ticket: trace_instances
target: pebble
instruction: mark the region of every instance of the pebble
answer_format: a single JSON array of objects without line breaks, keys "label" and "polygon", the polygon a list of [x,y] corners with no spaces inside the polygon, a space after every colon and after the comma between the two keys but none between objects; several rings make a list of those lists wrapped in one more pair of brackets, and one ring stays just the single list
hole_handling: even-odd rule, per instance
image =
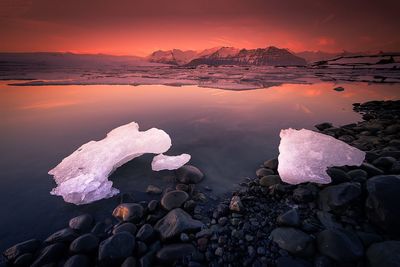
[{"label": "pebble", "polygon": [[204,175],[197,167],[190,165],[185,165],[177,170],[176,169],[177,176],[177,180],[182,183],[187,184],[196,184],[202,181],[204,177]]},{"label": "pebble", "polygon": [[165,193],[161,200],[161,206],[167,210],[172,210],[170,209],[178,208],[182,206],[187,199],[188,201],[189,196],[186,192],[178,190],[175,190]]},{"label": "pebble", "polygon": [[72,229],[77,231],[81,233],[85,233],[89,232],[92,228],[94,223],[94,221],[93,217],[89,214],[82,214],[82,215],[72,218],[69,222],[69,227]]},{"label": "pebble", "polygon": [[101,265],[107,266],[120,265],[128,257],[132,254],[135,248],[135,240],[134,236],[127,232],[122,232],[116,234],[101,242],[99,248],[98,256],[98,260]]},{"label": "pebble", "polygon": [[136,238],[141,241],[142,241],[147,244],[148,243],[150,243],[153,239],[154,235],[155,237],[155,232],[153,228],[150,224],[144,224],[139,230],[136,235]]},{"label": "pebble", "polygon": [[143,209],[142,205],[134,203],[122,203],[115,208],[113,212],[113,216],[122,221],[130,221],[135,223],[139,222],[143,215]]},{"label": "pebble", "polygon": [[99,244],[99,238],[94,235],[90,233],[81,236],[76,239],[71,243],[69,248],[70,252],[75,253],[73,254],[78,254],[82,253],[82,254],[95,252],[96,251]]},{"label": "pebble", "polygon": [[240,212],[244,211],[244,207],[239,196],[233,196],[231,199],[230,203],[229,208],[231,211]]},{"label": "pebble", "polygon": [[129,222],[125,222],[125,223],[120,224],[116,226],[113,230],[113,234],[116,234],[122,232],[127,232],[133,235],[135,235],[137,231],[137,228],[135,224]]}]

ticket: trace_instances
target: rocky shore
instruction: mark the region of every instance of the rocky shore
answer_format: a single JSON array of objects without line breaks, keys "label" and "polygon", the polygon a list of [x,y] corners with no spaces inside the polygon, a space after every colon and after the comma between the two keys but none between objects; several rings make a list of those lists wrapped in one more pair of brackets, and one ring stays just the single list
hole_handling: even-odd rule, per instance
[{"label": "rocky shore", "polygon": [[96,222],[90,214],[83,214],[70,220],[66,227],[52,234],[44,241],[32,239],[15,245],[3,252],[4,260],[0,266],[193,266],[276,266],[281,267],[314,266],[322,267],[335,266],[400,266],[400,167],[400,101],[372,101],[363,104],[355,103],[354,110],[363,114],[363,122],[336,127],[329,123],[322,123],[315,126],[318,131],[336,138],[367,152],[366,161],[359,167],[332,167],[327,171],[333,182],[327,185],[308,183],[293,185],[282,183],[277,171],[278,159],[267,160],[255,173],[254,177],[244,180],[233,194],[225,199],[210,203],[198,184],[204,179],[203,173],[194,166],[187,165],[176,171],[176,187],[163,189],[149,185],[147,192],[155,196],[153,201],[136,203],[126,196],[121,196],[121,203],[113,211],[114,221]]}]

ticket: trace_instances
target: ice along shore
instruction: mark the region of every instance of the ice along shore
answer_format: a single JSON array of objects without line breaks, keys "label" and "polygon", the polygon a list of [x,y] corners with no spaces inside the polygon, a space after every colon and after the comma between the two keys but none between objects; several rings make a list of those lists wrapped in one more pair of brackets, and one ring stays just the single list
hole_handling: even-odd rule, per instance
[{"label": "ice along shore", "polygon": [[154,195],[154,201],[134,203],[127,195],[121,196],[121,204],[113,210],[114,222],[97,221],[89,214],[83,214],[66,222],[66,228],[52,234],[44,241],[32,239],[15,245],[3,252],[4,261],[0,266],[278,266],[400,266],[400,210],[397,206],[400,200],[400,101],[374,101],[361,104],[354,104],[354,110],[363,114],[363,121],[334,128],[329,122],[316,125],[317,130],[366,151],[366,161],[359,167],[335,167],[328,170],[332,183],[325,185],[310,183],[291,185],[282,182],[279,175],[277,159],[267,160],[255,173],[254,177],[244,180],[232,195],[210,204],[198,184],[206,178],[200,170],[193,166],[187,165],[176,171],[176,188],[158,188],[150,185],[147,192]]}]

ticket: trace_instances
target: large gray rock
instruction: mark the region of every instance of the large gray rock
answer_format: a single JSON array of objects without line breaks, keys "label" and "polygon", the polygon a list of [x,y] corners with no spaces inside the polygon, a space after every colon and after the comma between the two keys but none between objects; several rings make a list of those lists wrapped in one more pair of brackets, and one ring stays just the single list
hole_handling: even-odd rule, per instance
[{"label": "large gray rock", "polygon": [[400,241],[386,241],[384,242],[376,243],[371,245],[366,252],[367,256],[367,260],[370,267],[400,267]]},{"label": "large gray rock", "polygon": [[177,176],[177,180],[182,183],[189,184],[194,184],[198,183],[204,178],[204,174],[196,167],[191,165],[184,165],[176,171]]},{"label": "large gray rock", "polygon": [[338,184],[346,182],[349,182],[351,178],[350,177],[348,174],[341,169],[337,168],[328,168],[327,173],[331,178],[332,180],[331,184]]},{"label": "large gray rock", "polygon": [[133,256],[129,256],[131,257],[126,258],[122,264],[121,267],[135,267],[137,266],[136,262],[136,258],[133,257]]},{"label": "large gray rock", "polygon": [[131,256],[135,248],[135,238],[130,233],[126,232],[122,232],[116,234],[101,242],[99,249],[98,256],[99,263],[103,266],[110,266],[119,265],[123,262],[125,258]]},{"label": "large gray rock", "polygon": [[70,251],[75,254],[84,253],[82,254],[94,252],[97,248],[99,243],[99,238],[94,235],[94,234],[89,233],[81,236],[74,240],[70,245]]},{"label": "large gray rock", "polygon": [[264,167],[274,170],[276,170],[278,167],[279,161],[278,163],[278,158],[276,158],[268,160],[263,163]]},{"label": "large gray rock", "polygon": [[385,173],[380,169],[371,164],[367,163],[363,163],[360,167],[362,169],[367,172],[368,176],[370,177],[379,175],[383,175]]},{"label": "large gray rock", "polygon": [[84,255],[75,255],[71,257],[65,262],[64,267],[83,267],[90,266],[90,261],[88,257]]},{"label": "large gray rock", "polygon": [[166,193],[164,195],[161,200],[161,204],[166,210],[170,210],[172,209],[181,207],[184,202],[189,198],[189,196],[186,192],[178,190],[174,190]]},{"label": "large gray rock", "polygon": [[33,254],[37,251],[41,244],[41,242],[35,239],[31,239],[14,245],[3,252],[3,256],[9,261],[12,262],[17,258],[22,255],[28,253]]},{"label": "large gray rock", "polygon": [[135,223],[139,222],[143,215],[143,208],[140,204],[132,203],[122,203],[115,208],[113,212],[113,216],[122,221],[131,221]]},{"label": "large gray rock", "polygon": [[274,175],[274,171],[270,169],[266,168],[261,168],[256,171],[256,176],[260,178],[264,176],[270,175]]},{"label": "large gray rock", "polygon": [[44,266],[48,264],[54,264],[58,262],[66,252],[66,247],[64,244],[60,243],[55,243],[44,248],[39,254],[36,259],[32,264],[31,267],[39,267]]},{"label": "large gray rock", "polygon": [[290,210],[278,216],[277,221],[277,222],[279,225],[290,226],[298,226],[300,223],[300,217],[298,212],[297,209],[290,209]]},{"label": "large gray rock", "polygon": [[358,182],[362,182],[366,181],[367,177],[368,177],[368,173],[365,171],[361,169],[355,169],[348,172],[347,171],[347,175],[351,178],[352,181]]},{"label": "large gray rock", "polygon": [[307,234],[297,229],[288,227],[282,227],[274,229],[271,233],[270,236],[274,242],[278,244],[279,247],[287,251],[296,255],[305,256],[311,256],[314,252],[314,243],[312,238]]},{"label": "large gray rock", "polygon": [[73,241],[74,239],[78,237],[78,235],[75,231],[70,228],[65,228],[63,229],[58,231],[49,236],[45,241],[47,243],[54,243],[58,242],[69,243]]},{"label": "large gray rock", "polygon": [[155,235],[153,227],[149,224],[144,224],[139,230],[137,233],[136,237],[137,239],[146,243],[150,243]]},{"label": "large gray rock", "polygon": [[321,209],[325,211],[329,211],[338,209],[350,203],[356,199],[361,195],[361,187],[359,183],[344,183],[337,185],[329,186],[319,192],[319,204]]},{"label": "large gray rock", "polygon": [[328,229],[320,232],[317,237],[318,250],[324,255],[329,257],[339,262],[351,262],[356,261],[361,258],[364,254],[364,250],[363,245],[361,241],[356,234],[346,230],[342,229]]},{"label": "large gray rock", "polygon": [[133,235],[135,235],[137,231],[137,228],[135,224],[129,222],[125,222],[117,226],[113,229],[113,234],[119,233],[122,232],[128,232],[132,234]]},{"label": "large gray rock", "polygon": [[93,217],[89,214],[82,214],[82,215],[72,218],[69,222],[69,227],[72,229],[76,230],[81,233],[85,233],[90,231],[92,229],[94,222],[94,221]]},{"label": "large gray rock", "polygon": [[322,123],[321,123],[314,126],[316,128],[321,131],[325,130],[326,129],[331,128],[333,127],[332,123],[326,122]]},{"label": "large gray rock", "polygon": [[260,185],[265,187],[269,187],[269,186],[281,183],[281,179],[279,175],[266,175],[268,176],[263,176],[259,181]]},{"label": "large gray rock", "polygon": [[381,228],[391,235],[400,236],[400,211],[399,207],[400,199],[400,175],[381,175],[370,178],[367,183],[368,196],[366,202],[366,210],[368,218],[377,226]]},{"label": "large gray rock", "polygon": [[181,209],[177,208],[172,210],[155,224],[154,229],[158,231],[160,235],[163,240],[171,239],[171,238],[179,236],[182,232],[191,231],[195,231],[199,230],[204,227],[204,224],[200,221],[192,219],[190,215]]},{"label": "large gray rock", "polygon": [[158,251],[156,255],[157,259],[163,262],[173,262],[182,258],[186,256],[188,256],[192,254],[196,251],[195,247],[191,244],[171,244],[165,246]]}]

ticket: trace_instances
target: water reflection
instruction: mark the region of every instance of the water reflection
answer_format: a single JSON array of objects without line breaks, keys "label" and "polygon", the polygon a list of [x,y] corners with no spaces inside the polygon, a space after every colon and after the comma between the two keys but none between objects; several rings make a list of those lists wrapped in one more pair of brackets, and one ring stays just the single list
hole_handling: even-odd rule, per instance
[{"label": "water reflection", "polygon": [[[12,243],[32,237],[45,237],[49,232],[64,227],[66,219],[82,211],[90,211],[100,218],[108,215],[116,204],[116,199],[106,200],[90,205],[77,207],[63,202],[61,198],[50,196],[49,192],[55,184],[46,172],[86,141],[103,138],[110,129],[132,121],[138,122],[142,130],[154,127],[164,129],[171,137],[174,143],[170,154],[188,153],[192,154],[192,163],[200,167],[208,175],[203,184],[209,186],[218,194],[231,189],[242,177],[253,176],[255,170],[262,161],[277,155],[278,135],[281,127],[312,128],[314,124],[324,121],[329,121],[335,124],[346,124],[359,120],[360,116],[352,111],[352,103],[378,99],[392,99],[400,97],[399,85],[387,85],[354,83],[348,84],[320,83],[309,85],[287,85],[248,91],[228,91],[190,86],[178,87],[156,86],[126,86],[104,85],[74,86],[30,86],[24,87],[8,86],[3,81],[0,85],[0,100],[1,132],[0,145],[2,149],[0,187],[0,213],[4,215],[0,223],[1,249]],[[169,181],[165,174],[154,174],[150,168],[151,156],[137,159],[120,168],[112,176],[115,186],[123,192],[136,192],[137,198],[141,197],[140,192],[149,184],[167,185]],[[344,86],[345,92],[337,92],[332,89],[337,86]]]}]

